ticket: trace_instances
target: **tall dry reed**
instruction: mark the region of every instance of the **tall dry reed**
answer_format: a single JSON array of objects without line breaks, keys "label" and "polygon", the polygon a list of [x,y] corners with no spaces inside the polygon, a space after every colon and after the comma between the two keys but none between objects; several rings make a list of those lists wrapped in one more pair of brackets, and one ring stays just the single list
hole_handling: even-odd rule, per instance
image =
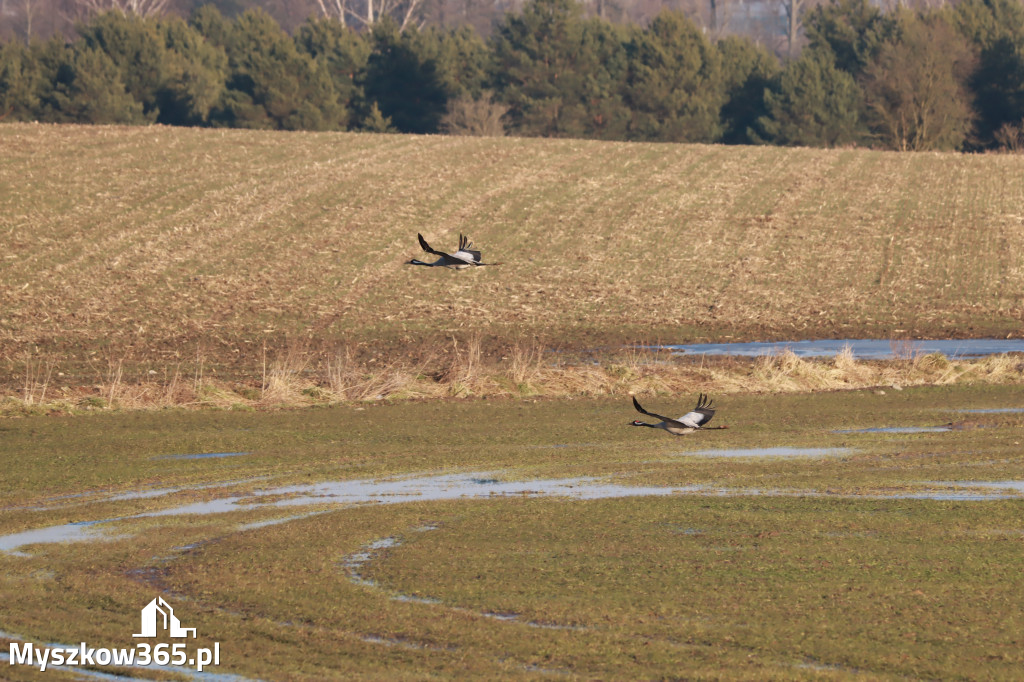
[{"label": "tall dry reed", "polygon": [[[260,381],[234,384],[203,377],[202,353],[198,353],[191,383],[183,380],[180,365],[149,381],[130,383],[123,381],[123,359],[109,359],[105,378],[96,386],[80,390],[77,402],[67,397],[49,400],[67,410],[103,405],[121,409],[202,406],[223,407],[248,406],[264,408],[368,400],[481,396],[537,396],[551,397],[649,394],[691,395],[700,392],[799,392],[852,389],[880,386],[967,383],[1024,384],[1024,359],[1018,356],[992,356],[975,360],[950,359],[937,353],[887,361],[858,361],[848,347],[832,358],[806,359],[789,352],[750,361],[731,359],[695,362],[641,349],[628,349],[604,360],[555,358],[541,346],[520,341],[509,348],[503,360],[486,360],[479,337],[462,342],[453,339],[447,353],[429,352],[416,363],[402,357],[389,362],[374,358],[360,362],[348,347],[325,355],[295,345],[268,359]],[[5,396],[5,412],[41,406],[53,394],[46,392],[56,363],[27,356],[23,361],[24,382],[18,394]]]}]

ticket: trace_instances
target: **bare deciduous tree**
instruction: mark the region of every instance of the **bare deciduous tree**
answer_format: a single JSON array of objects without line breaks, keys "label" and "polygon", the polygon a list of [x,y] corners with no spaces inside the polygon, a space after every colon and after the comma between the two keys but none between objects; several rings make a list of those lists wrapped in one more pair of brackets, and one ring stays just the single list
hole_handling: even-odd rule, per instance
[{"label": "bare deciduous tree", "polygon": [[449,101],[447,113],[442,117],[441,124],[442,129],[449,134],[456,135],[491,136],[502,136],[506,134],[503,119],[509,110],[509,106],[493,101],[493,93],[485,90],[478,99],[463,97]]},{"label": "bare deciduous tree", "polygon": [[326,18],[330,18],[338,20],[343,26],[347,25],[346,4],[346,0],[317,0],[321,15]]},{"label": "bare deciduous tree", "polygon": [[67,35],[73,33],[76,22],[87,19],[81,10],[69,6],[77,0],[0,0],[0,40],[16,38],[27,41],[33,38],[45,37],[53,35]]},{"label": "bare deciduous tree", "polygon": [[41,0],[0,0],[0,36],[15,35],[23,39],[27,44],[36,28],[37,19],[46,13],[46,8],[42,6]]},{"label": "bare deciduous tree", "polygon": [[162,14],[166,10],[170,0],[75,0],[77,4],[90,14],[114,10],[127,14],[135,14],[141,17],[145,17]]},{"label": "bare deciduous tree", "polygon": [[908,14],[903,17],[900,41],[887,41],[874,62],[865,70],[863,85],[867,105],[875,134],[892,149],[916,151],[959,148],[970,129],[973,118],[967,81],[974,68],[975,56],[963,37],[943,21],[920,21]]},{"label": "bare deciduous tree", "polygon": [[[822,0],[766,0],[763,4],[766,24],[767,31],[765,45],[774,44],[775,53],[791,61],[797,58],[804,41],[804,18],[808,11],[820,4]],[[774,36],[778,40],[771,40]]]},{"label": "bare deciduous tree", "polygon": [[994,138],[999,150],[1019,154],[1024,153],[1024,118],[1019,123],[1004,123],[994,135]]},{"label": "bare deciduous tree", "polygon": [[783,4],[786,20],[786,30],[788,58],[792,60],[796,53],[796,47],[799,33],[802,26],[802,17],[807,0],[785,0]]},{"label": "bare deciduous tree", "polygon": [[27,44],[31,40],[34,20],[39,13],[40,3],[38,0],[21,0],[20,4],[21,15],[23,22],[25,39]]},{"label": "bare deciduous tree", "polygon": [[687,10],[686,14],[701,26],[712,41],[716,41],[724,37],[730,32],[730,25],[736,10],[737,1],[733,0],[697,0],[692,11]]},{"label": "bare deciduous tree", "polygon": [[414,24],[419,25],[419,16],[422,0],[316,0],[322,16],[338,20],[344,25],[351,23],[360,26],[371,26],[382,17],[386,15],[391,16],[398,24],[401,31]]}]

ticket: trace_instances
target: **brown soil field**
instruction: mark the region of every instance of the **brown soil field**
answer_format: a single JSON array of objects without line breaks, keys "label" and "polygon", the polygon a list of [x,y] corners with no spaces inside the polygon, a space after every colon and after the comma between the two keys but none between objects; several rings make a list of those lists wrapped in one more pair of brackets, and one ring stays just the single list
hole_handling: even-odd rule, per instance
[{"label": "brown soil field", "polygon": [[[440,374],[453,356],[466,363],[525,357],[545,349],[584,351],[638,343],[869,337],[884,339],[1002,337],[1024,334],[1024,156],[888,152],[495,138],[11,124],[0,126],[0,382],[6,395],[27,396],[43,385],[68,390],[150,380],[171,391],[178,382],[200,385],[202,377],[247,382],[266,392],[271,369],[304,372],[388,364],[409,363],[410,371]],[[460,272],[404,265],[422,254],[416,232],[441,250],[454,250],[460,232],[469,236],[493,266]]]}]

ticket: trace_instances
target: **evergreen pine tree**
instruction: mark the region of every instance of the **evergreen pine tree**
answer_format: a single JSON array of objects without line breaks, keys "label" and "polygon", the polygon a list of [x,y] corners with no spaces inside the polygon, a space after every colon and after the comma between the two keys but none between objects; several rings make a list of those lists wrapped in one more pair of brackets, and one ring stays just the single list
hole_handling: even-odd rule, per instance
[{"label": "evergreen pine tree", "polygon": [[156,29],[166,49],[162,83],[156,93],[156,101],[159,112],[156,122],[171,125],[202,125],[208,121],[210,112],[220,99],[224,91],[227,74],[227,58],[224,50],[211,44],[194,28],[176,16],[156,20]]},{"label": "evergreen pine tree", "polygon": [[776,81],[764,94],[769,114],[758,119],[757,132],[750,131],[755,140],[783,145],[831,147],[860,142],[866,132],[861,117],[863,94],[851,75],[835,66],[831,51],[809,48],[804,50],[798,59],[786,65]]},{"label": "evergreen pine tree", "polygon": [[812,50],[830,50],[836,67],[858,78],[868,64],[874,59],[884,42],[894,35],[897,27],[893,18],[882,13],[877,6],[865,0],[831,0],[827,3],[819,5],[810,10],[804,20],[805,32]]},{"label": "evergreen pine tree", "polygon": [[1015,129],[1017,135],[1024,131],[1024,4],[1010,0],[964,0],[948,13],[949,20],[971,43],[979,56],[978,65],[970,80],[974,109],[977,115],[973,138],[974,146],[991,148],[1001,144],[997,138],[1004,128]]},{"label": "evergreen pine tree", "polygon": [[228,32],[226,46],[230,74],[221,104],[211,114],[211,120],[217,124],[237,127],[294,130],[320,130],[339,129],[345,114],[338,101],[326,64],[317,62],[307,55],[299,53],[294,43],[268,14],[260,10],[248,10],[237,18]]},{"label": "evergreen pine tree", "polygon": [[575,60],[581,40],[582,28],[581,8],[572,0],[533,0],[526,4],[519,15],[508,14],[499,25],[492,39],[492,51],[494,55],[494,80],[499,97],[510,107],[507,117],[512,130],[526,135],[557,136],[563,128],[564,109],[568,106],[564,82],[578,77]]},{"label": "evergreen pine tree", "polygon": [[777,77],[781,68],[778,59],[771,53],[748,40],[737,36],[729,36],[719,41],[717,47],[722,56],[723,72],[726,100],[721,110],[722,123],[724,130],[721,141],[728,144],[748,144],[754,142],[750,132],[760,117],[767,115],[767,105],[765,101],[765,90]]},{"label": "evergreen pine tree", "polygon": [[582,116],[577,129],[582,137],[610,140],[626,140],[631,117],[625,94],[628,72],[628,54],[626,44],[629,34],[628,30],[595,16],[584,23],[579,60],[579,66],[584,77],[581,82],[579,95],[583,104]]},{"label": "evergreen pine tree", "polygon": [[366,101],[377,105],[385,118],[390,120],[395,129],[401,132],[422,134],[438,132],[440,121],[447,108],[448,96],[435,55],[439,52],[436,33],[420,32],[413,27],[400,32],[396,22],[387,16],[374,24],[371,35],[372,51],[368,59],[363,84]]},{"label": "evergreen pine tree", "polygon": [[29,49],[20,42],[11,41],[0,44],[0,117],[5,121],[25,121],[34,119],[39,103],[40,76],[38,66]]},{"label": "evergreen pine tree", "polygon": [[353,126],[356,110],[363,106],[363,90],[361,84],[371,49],[369,41],[361,34],[333,19],[323,18],[316,19],[310,18],[298,28],[294,40],[299,51],[324,64],[336,92],[342,115],[339,124],[343,129]]},{"label": "evergreen pine tree", "polygon": [[429,29],[423,32],[433,34],[430,44],[436,47],[436,54],[431,55],[436,61],[441,82],[449,99],[464,97],[479,99],[482,93],[487,88],[489,73],[490,55],[487,44],[472,27],[464,25],[450,30]]},{"label": "evergreen pine tree", "polygon": [[43,48],[42,55],[48,66],[49,86],[41,97],[39,119],[48,122],[102,124],[140,124],[148,121],[141,104],[129,94],[120,78],[120,70],[103,51],[80,44],[66,49],[60,40],[54,38]]},{"label": "evergreen pine tree", "polygon": [[207,42],[215,47],[226,48],[231,30],[231,22],[222,15],[214,4],[202,4],[191,13],[188,21],[189,25],[201,34]]},{"label": "evergreen pine tree", "polygon": [[620,103],[625,64],[622,43],[617,31],[606,24],[583,21],[581,6],[573,0],[530,0],[519,15],[506,15],[490,41],[494,55],[493,76],[497,97],[510,107],[507,116],[511,130],[522,134],[545,136],[596,136],[614,138],[622,135],[626,113]]},{"label": "evergreen pine tree", "polygon": [[155,121],[158,115],[157,93],[165,80],[166,49],[156,29],[155,21],[147,21],[134,14],[126,14],[119,11],[109,11],[93,17],[91,21],[78,27],[78,31],[85,48],[103,52],[117,68],[120,80],[135,100],[140,103],[147,120]]},{"label": "evergreen pine tree", "polygon": [[716,141],[722,135],[721,108],[725,100],[725,86],[721,69],[721,54],[711,46],[697,27],[680,13],[661,12],[646,30],[636,33],[629,46],[629,72],[626,99],[633,112],[633,121],[630,127],[630,139],[645,140],[708,142]]},{"label": "evergreen pine tree", "polygon": [[376,102],[372,102],[362,120],[360,128],[366,132],[383,133],[389,133],[396,132],[391,119],[383,114]]}]

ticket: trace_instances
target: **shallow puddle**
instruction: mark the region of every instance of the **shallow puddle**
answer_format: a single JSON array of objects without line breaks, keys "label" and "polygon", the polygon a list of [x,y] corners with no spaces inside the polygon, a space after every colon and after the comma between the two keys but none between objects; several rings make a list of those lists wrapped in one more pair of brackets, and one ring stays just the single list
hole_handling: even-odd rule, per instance
[{"label": "shallow puddle", "polygon": [[1009,413],[1024,413],[1024,407],[1015,407],[1011,408],[981,408],[959,409],[955,410],[958,412],[967,413],[986,414]]},{"label": "shallow puddle", "polygon": [[[598,482],[591,478],[574,478],[525,481],[502,481],[493,473],[469,473],[465,474],[446,474],[410,478],[346,480],[266,488],[244,496],[233,496],[117,518],[49,526],[0,537],[0,552],[27,556],[16,548],[37,544],[116,539],[102,534],[99,525],[134,518],[184,515],[189,514],[223,514],[231,512],[322,504],[341,505],[376,504],[516,496],[528,497],[557,496],[586,500],[607,498],[697,493],[702,489],[697,486],[676,487],[620,485]],[[167,495],[183,488],[164,488]],[[225,484],[204,484],[195,488],[214,487]],[[120,499],[130,499],[138,494],[126,493]],[[147,491],[145,497],[156,497],[156,491]],[[275,521],[257,521],[255,527]]]},{"label": "shallow puddle", "polygon": [[[1023,495],[1022,482],[942,483],[918,483],[928,488],[918,491],[911,488],[884,494],[845,495],[811,490],[736,488],[724,488],[699,485],[677,486],[632,486],[601,482],[595,478],[542,479],[527,481],[502,481],[499,472],[473,472],[389,479],[363,479],[277,487],[118,518],[82,522],[25,531],[0,537],[0,552],[25,556],[18,548],[32,544],[92,540],[115,539],[103,534],[100,527],[110,523],[138,518],[199,514],[203,515],[297,506],[324,505],[395,504],[413,501],[495,498],[514,496],[531,497],[550,496],[584,500],[639,496],[696,495],[729,496],[790,496],[899,499],[1001,499]],[[840,456],[854,452],[848,448],[763,448],[759,449],[711,450],[682,453],[686,455],[716,457],[811,457]],[[241,530],[302,518],[300,515],[240,525]],[[197,488],[219,487],[226,484],[208,484]],[[962,491],[969,485],[974,491]],[[933,490],[944,486],[950,490]]]},{"label": "shallow puddle", "polygon": [[403,638],[393,637],[384,637],[376,635],[364,635],[359,638],[366,643],[377,644],[417,651],[429,650],[434,651],[453,652],[459,649],[453,646],[439,646],[422,643]]},{"label": "shallow puddle", "polygon": [[768,448],[721,449],[711,449],[679,453],[683,455],[707,457],[774,458],[803,457],[827,457],[848,455],[853,453],[854,449],[841,447],[831,448],[804,448],[770,447]]},{"label": "shallow puddle", "polygon": [[940,482],[934,485],[939,485],[964,488],[987,488],[1024,493],[1024,480],[1005,480],[1003,481],[964,481]]},{"label": "shallow puddle", "polygon": [[183,454],[164,455],[155,457],[152,459],[164,460],[162,459],[183,460],[216,459],[250,455],[252,453],[246,452],[219,452],[217,453],[205,453]]},{"label": "shallow puddle", "polygon": [[322,504],[354,505],[371,503],[390,504],[412,501],[433,501],[466,498],[486,498],[498,496],[565,496],[581,499],[672,494],[678,492],[697,492],[699,488],[637,487],[605,483],[589,478],[559,479],[544,479],[529,481],[502,481],[494,473],[467,473],[377,480],[362,479],[277,487],[256,491],[245,496],[233,496],[146,513],[138,516],[159,516],[221,513],[265,507],[283,507]]},{"label": "shallow puddle", "polygon": [[1007,353],[1024,353],[1024,340],[1014,339],[917,340],[840,339],[836,340],[813,340],[778,342],[723,343],[664,345],[660,347],[679,353],[687,354],[724,355],[753,357],[765,355],[778,355],[789,351],[800,357],[832,357],[849,347],[855,358],[860,360],[905,358],[910,356],[940,353],[951,358],[976,358]]},{"label": "shallow puddle", "polygon": [[101,501],[117,501],[158,497],[181,491],[184,488],[148,488],[148,489],[111,494],[103,491],[87,491],[80,493],[56,496],[44,499],[41,505],[18,507],[20,506],[4,507],[0,509],[5,510],[21,509],[31,511],[43,511],[66,507],[83,505]]},{"label": "shallow puddle", "polygon": [[106,535],[103,529],[96,527],[117,519],[104,519],[100,520],[79,522],[25,531],[4,536],[0,536],[0,552],[5,552],[15,556],[31,556],[27,553],[16,551],[20,547],[33,544],[95,540],[114,540],[121,536]]},{"label": "shallow puddle", "polygon": [[921,433],[944,432],[953,430],[953,425],[946,425],[942,426],[916,427],[915,426],[899,427],[876,427],[857,429],[846,429],[834,430],[833,433],[840,433],[844,434],[855,433],[891,433],[906,434]]},{"label": "shallow puddle", "polygon": [[305,514],[299,514],[283,517],[279,517],[237,525],[237,530],[244,531],[267,527],[305,518],[324,512],[312,512]]},{"label": "shallow puddle", "polygon": [[[99,502],[112,502],[156,498],[187,490],[192,491],[220,487],[229,487],[245,483],[251,483],[255,481],[264,480],[267,476],[259,476],[253,478],[232,480],[205,484],[196,484],[185,487],[162,488],[152,487],[115,493],[99,490],[91,490],[83,492],[46,498],[42,505],[4,507],[0,510],[6,510],[19,509],[31,511],[44,511],[73,506],[79,506]],[[47,504],[53,502],[58,504]]]}]

